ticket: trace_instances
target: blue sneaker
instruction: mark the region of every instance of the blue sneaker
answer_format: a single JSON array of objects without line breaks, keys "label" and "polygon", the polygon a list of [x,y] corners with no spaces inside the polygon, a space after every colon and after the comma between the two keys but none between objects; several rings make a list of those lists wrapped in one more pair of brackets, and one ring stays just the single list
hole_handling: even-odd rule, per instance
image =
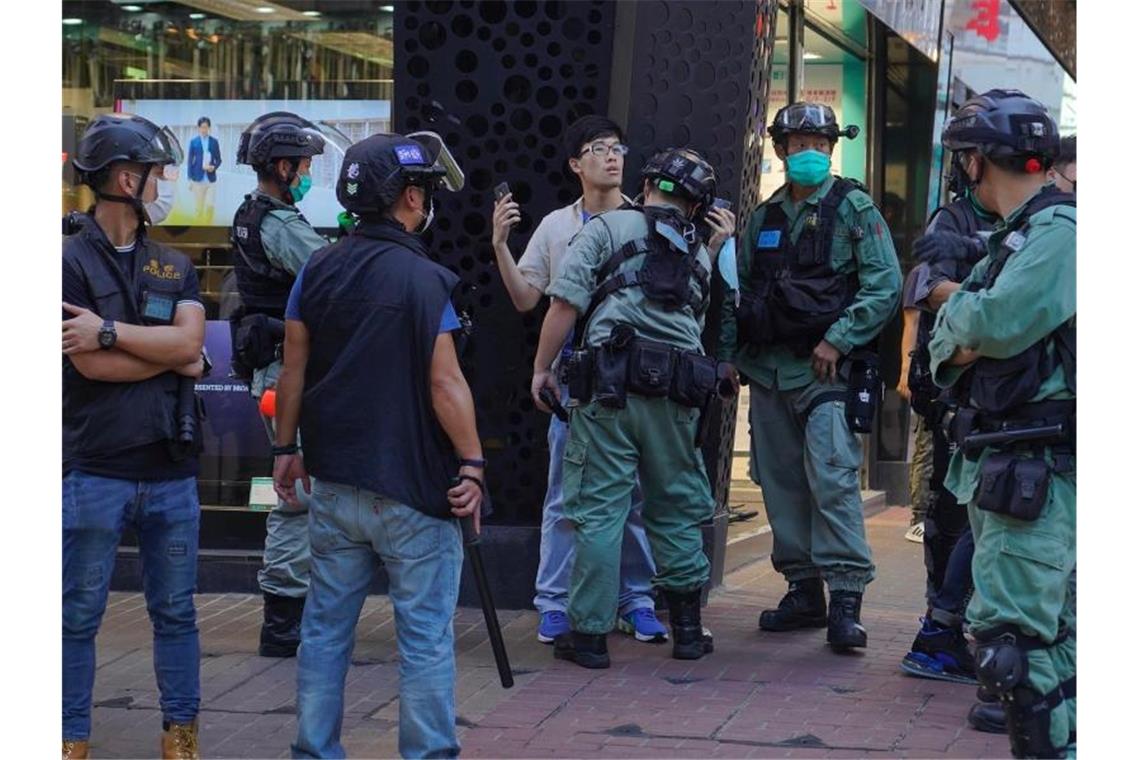
[{"label": "blue sneaker", "polygon": [[632,635],[639,641],[650,643],[663,643],[668,641],[668,632],[666,628],[657,618],[655,612],[652,608],[638,608],[625,615],[620,617],[617,624],[619,631]]},{"label": "blue sneaker", "polygon": [[542,613],[537,633],[538,641],[545,644],[552,644],[557,636],[570,633],[571,629],[568,617],[565,612],[558,610]]}]

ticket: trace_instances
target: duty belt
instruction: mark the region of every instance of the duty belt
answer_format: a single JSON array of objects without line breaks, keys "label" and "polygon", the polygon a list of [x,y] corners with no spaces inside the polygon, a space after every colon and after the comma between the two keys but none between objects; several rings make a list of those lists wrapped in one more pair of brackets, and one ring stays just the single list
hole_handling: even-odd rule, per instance
[{"label": "duty belt", "polygon": [[1049,446],[1056,448],[1060,461],[1056,471],[1068,471],[1075,455],[1076,437],[1076,400],[1068,400],[1032,402],[1000,416],[992,416],[974,407],[959,407],[946,412],[942,422],[947,438],[959,446],[968,459],[975,460],[985,448],[1012,448],[1023,446],[1038,448]]}]

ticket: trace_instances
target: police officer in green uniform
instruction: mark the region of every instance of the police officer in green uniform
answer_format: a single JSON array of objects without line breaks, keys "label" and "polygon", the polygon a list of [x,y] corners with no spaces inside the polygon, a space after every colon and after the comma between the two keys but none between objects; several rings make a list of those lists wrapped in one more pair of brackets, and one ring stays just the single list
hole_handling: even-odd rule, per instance
[{"label": "police officer in green uniform", "polygon": [[[860,621],[862,595],[875,570],[865,536],[859,474],[863,448],[855,432],[869,432],[872,405],[879,395],[874,341],[898,307],[902,282],[890,232],[869,196],[855,182],[830,175],[830,155],[841,134],[853,139],[859,128],[850,125],[841,132],[829,106],[800,102],[781,108],[769,130],[778,158],[785,161],[789,182],[756,210],[748,222],[739,262],[741,301],[734,323],[738,332],[722,331],[720,354],[736,349],[735,362],[742,375],[750,378],[751,478],[761,486],[773,537],[773,565],[788,580],[789,590],[776,609],[762,612],[759,627],[774,632],[827,625],[827,640],[835,650],[866,646],[866,633]],[[824,595],[823,580],[831,591],[830,615]],[[847,403],[849,381],[855,393]]]},{"label": "police officer in green uniform", "polygon": [[[630,507],[630,495],[638,476],[644,496],[643,517],[657,571],[654,581],[667,600],[673,637],[673,658],[697,660],[712,650],[712,638],[700,625],[700,592],[709,577],[709,563],[702,549],[700,524],[712,515],[714,502],[697,442],[700,420],[722,379],[721,392],[732,395],[738,386],[734,368],[702,353],[701,331],[710,296],[712,262],[736,224],[730,211],[710,208],[716,179],[711,166],[694,151],[671,149],[655,155],[643,168],[644,206],[628,205],[593,217],[571,241],[559,273],[546,291],[553,298],[542,328],[531,391],[538,406],[547,411],[559,388],[550,367],[580,317],[579,344],[565,373],[574,407],[564,457],[565,514],[576,526],[576,557],[571,577],[568,610],[572,631],[556,638],[554,656],[591,668],[609,667],[606,634],[614,627],[619,585],[622,533]],[[704,219],[710,226],[709,246],[702,243],[696,224]]]},{"label": "police officer in green uniform", "polygon": [[[239,371],[245,370],[255,400],[275,386],[282,367],[279,350],[284,339],[285,305],[298,273],[314,252],[328,244],[296,208],[311,186],[311,158],[324,153],[326,140],[316,125],[292,113],[277,111],[261,115],[243,131],[237,152],[237,163],[253,167],[259,183],[235,212],[231,234],[234,247],[234,271],[242,306],[230,320]],[[300,642],[300,626],[309,581],[310,547],[308,527],[308,498],[301,498],[300,508],[292,508],[281,498],[267,516],[264,561],[257,578],[265,600],[258,654],[267,657],[293,657]],[[273,440],[273,418],[265,417],[267,432]]]},{"label": "police officer in green uniform", "polygon": [[976,546],[973,565],[974,594],[966,613],[976,643],[977,680],[1001,701],[1014,757],[1061,757],[1076,754],[1075,592],[1069,581],[1075,568],[1076,200],[1047,182],[1046,173],[1060,148],[1056,125],[1041,104],[1016,90],[992,90],[968,101],[947,125],[941,140],[966,170],[973,186],[985,190],[1002,218],[987,241],[987,254],[939,312],[930,344],[931,366],[937,385],[951,388],[959,407],[944,425],[957,446],[944,484],[968,509]]}]

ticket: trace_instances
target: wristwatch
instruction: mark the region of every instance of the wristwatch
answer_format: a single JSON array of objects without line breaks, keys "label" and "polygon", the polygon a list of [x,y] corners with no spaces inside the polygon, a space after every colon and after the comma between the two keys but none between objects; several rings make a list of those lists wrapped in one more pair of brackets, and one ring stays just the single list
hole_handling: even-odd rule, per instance
[{"label": "wristwatch", "polygon": [[101,349],[106,350],[111,348],[115,345],[117,338],[117,333],[114,325],[114,321],[110,319],[105,319],[98,333],[98,342]]}]

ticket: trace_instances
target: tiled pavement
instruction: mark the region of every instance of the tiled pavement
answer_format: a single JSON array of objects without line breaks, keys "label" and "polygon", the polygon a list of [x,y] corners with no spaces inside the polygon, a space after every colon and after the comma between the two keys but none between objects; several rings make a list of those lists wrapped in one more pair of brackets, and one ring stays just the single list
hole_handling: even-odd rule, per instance
[{"label": "tiled pavement", "polygon": [[[922,607],[922,547],[902,539],[910,512],[894,507],[867,520],[879,575],[865,599],[863,614],[871,645],[864,653],[840,656],[826,648],[824,630],[780,634],[760,633],[755,625],[758,612],[778,601],[784,586],[766,558],[732,573],[707,606],[704,619],[716,635],[716,654],[693,664],[669,659],[667,646],[645,645],[615,633],[610,640],[612,669],[591,672],[551,658],[550,649],[534,641],[535,613],[503,612],[500,617],[516,677],[514,690],[500,688],[479,610],[461,609],[456,619],[459,672],[457,700],[463,754],[472,757],[1009,757],[1006,738],[972,731],[963,719],[973,697],[973,687],[905,677],[896,667],[915,632]],[[201,738],[203,757],[286,757],[295,731],[295,660],[266,660],[255,655],[261,598],[245,595],[202,595],[198,600],[203,652]],[[141,594],[115,593],[112,597],[100,636],[92,747],[94,757],[154,757],[160,722],[152,670],[149,627]],[[366,602],[347,688],[344,743],[351,757],[396,756],[397,672],[390,605],[383,596]]]}]

